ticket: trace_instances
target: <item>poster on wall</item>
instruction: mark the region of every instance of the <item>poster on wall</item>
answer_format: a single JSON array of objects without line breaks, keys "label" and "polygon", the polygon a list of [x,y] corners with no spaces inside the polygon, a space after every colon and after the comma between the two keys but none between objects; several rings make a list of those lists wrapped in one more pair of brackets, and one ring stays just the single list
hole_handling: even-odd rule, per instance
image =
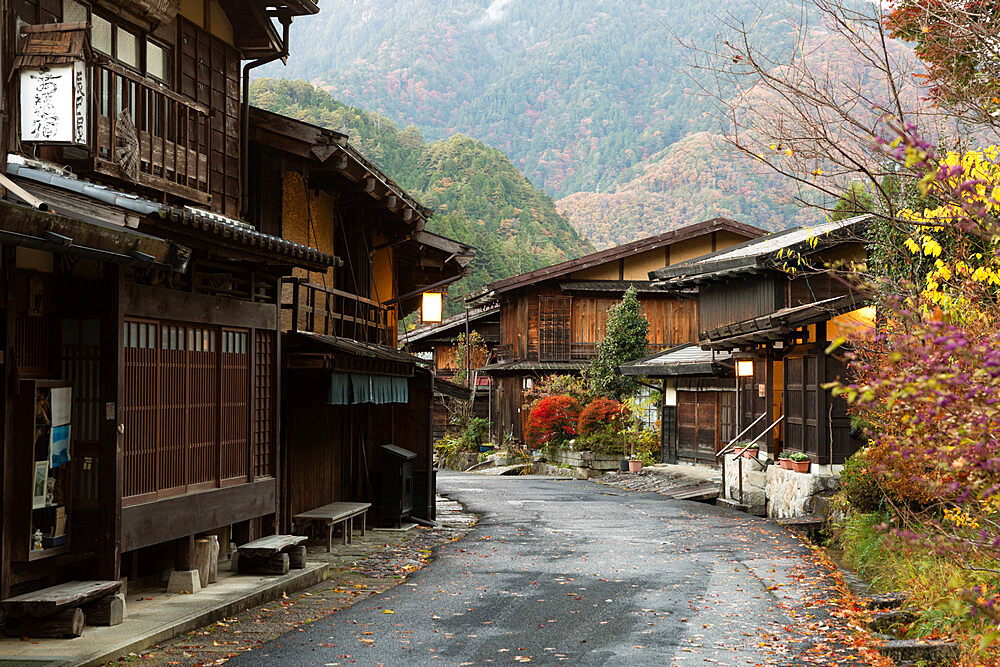
[{"label": "poster on wall", "polygon": [[72,388],[68,387],[51,388],[50,396],[51,408],[51,426],[61,426],[70,424],[71,420],[72,400]]},{"label": "poster on wall", "polygon": [[28,142],[87,144],[87,115],[86,70],[82,62],[39,68],[21,68],[20,73],[21,140]]},{"label": "poster on wall", "polygon": [[51,432],[50,455],[50,467],[56,468],[61,466],[69,461],[70,425],[66,424],[61,426],[53,426],[50,431]]},{"label": "poster on wall", "polygon": [[32,501],[32,509],[44,508],[46,505],[46,501],[49,461],[35,461]]}]

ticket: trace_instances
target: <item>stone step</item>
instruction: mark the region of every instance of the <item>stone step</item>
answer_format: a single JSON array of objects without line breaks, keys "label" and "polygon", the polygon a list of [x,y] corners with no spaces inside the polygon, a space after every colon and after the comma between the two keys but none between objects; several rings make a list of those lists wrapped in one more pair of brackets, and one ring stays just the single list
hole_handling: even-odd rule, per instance
[{"label": "stone step", "polygon": [[887,640],[879,647],[879,651],[887,657],[902,663],[943,664],[948,664],[959,657],[959,647],[952,642],[940,641],[905,640]]},{"label": "stone step", "polygon": [[[875,614],[869,623],[869,627],[876,632],[891,633],[901,626],[908,625],[916,621],[918,617],[915,613],[904,610],[897,609],[895,610],[883,611]],[[896,632],[897,636],[904,633]]]},{"label": "stone step", "polygon": [[737,501],[731,499],[718,497],[715,502],[717,506],[724,507],[747,513],[749,513],[750,509],[749,505],[742,504]]},{"label": "stone step", "polygon": [[898,593],[891,593],[875,595],[866,598],[864,601],[868,609],[877,610],[899,609],[907,600],[906,594]]}]

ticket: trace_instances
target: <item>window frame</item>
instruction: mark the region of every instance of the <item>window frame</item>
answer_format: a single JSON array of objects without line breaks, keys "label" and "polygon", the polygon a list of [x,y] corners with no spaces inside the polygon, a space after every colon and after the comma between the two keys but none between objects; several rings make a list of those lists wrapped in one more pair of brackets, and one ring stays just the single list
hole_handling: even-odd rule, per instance
[{"label": "window frame", "polygon": [[[174,50],[173,46],[121,17],[99,9],[95,10],[93,3],[82,0],[71,0],[86,9],[89,26],[89,34],[94,51],[118,65],[143,77],[148,78],[168,87],[174,79]],[[131,65],[121,59],[118,52],[118,31],[125,31],[135,36],[137,66]],[[93,20],[95,16],[110,24],[111,54],[93,46]],[[149,44],[162,50],[165,78],[151,73],[148,67],[148,54]],[[64,14],[66,0],[62,0],[60,11]]]}]

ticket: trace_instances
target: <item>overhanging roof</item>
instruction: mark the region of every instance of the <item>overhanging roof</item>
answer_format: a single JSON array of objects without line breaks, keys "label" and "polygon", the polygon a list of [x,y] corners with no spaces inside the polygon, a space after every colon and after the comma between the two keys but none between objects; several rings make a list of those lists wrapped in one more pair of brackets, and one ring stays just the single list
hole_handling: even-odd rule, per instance
[{"label": "overhanging roof", "polygon": [[190,207],[180,208],[165,205],[134,195],[114,190],[105,186],[8,161],[7,173],[30,192],[35,189],[43,200],[45,192],[55,192],[61,203],[56,204],[57,211],[61,206],[64,211],[81,210],[93,201],[96,210],[110,210],[108,220],[115,221],[119,218],[127,224],[132,217],[136,225],[140,220],[164,226],[170,223],[200,237],[210,235],[211,240],[272,259],[279,257],[291,264],[307,267],[323,267],[339,265],[340,261],[337,257],[291,241],[259,232],[250,225],[207,211]]},{"label": "overhanging roof", "polygon": [[60,207],[54,212],[43,212],[0,199],[0,243],[33,248],[57,254],[89,259],[107,263],[181,272],[185,271],[190,253],[189,249],[169,241],[115,225],[77,217]]},{"label": "overhanging roof", "polygon": [[[397,197],[399,209],[411,209],[411,218],[408,222],[422,229],[422,223],[433,216],[433,211],[419,202],[349,143],[349,135],[252,106],[250,110],[251,139],[306,159],[314,160],[339,172],[351,181],[362,182],[372,179],[372,198]],[[275,141],[278,136],[282,141]],[[375,192],[376,188],[383,192]]]},{"label": "overhanging roof", "polygon": [[619,367],[621,375],[653,377],[704,376],[733,376],[733,363],[730,353],[705,350],[693,343],[688,343],[643,358]]},{"label": "overhanging roof", "polygon": [[433,389],[435,395],[446,396],[451,398],[455,398],[466,401],[470,399],[472,395],[472,388],[454,383],[437,376],[434,376]]},{"label": "overhanging roof", "polygon": [[631,287],[635,287],[639,293],[659,293],[663,292],[650,281],[612,280],[573,280],[560,282],[558,287],[565,292],[599,292],[620,294],[626,291]]},{"label": "overhanging roof", "polygon": [[598,266],[636,254],[666,246],[717,231],[725,231],[752,239],[766,234],[764,230],[729,219],[720,217],[689,225],[671,231],[600,251],[578,258],[495,282],[489,285],[480,293],[469,297],[468,301],[474,301],[486,297],[492,297],[508,291],[546,280],[561,277],[574,272]]},{"label": "overhanging roof", "polygon": [[518,375],[537,373],[572,372],[579,372],[588,366],[590,362],[585,360],[575,361],[548,361],[516,360],[490,364],[481,368],[482,372],[493,375],[513,374]]},{"label": "overhanging roof", "polygon": [[741,346],[788,339],[794,336],[798,328],[828,320],[833,317],[868,305],[868,301],[861,294],[847,294],[801,305],[785,308],[764,316],[717,328],[699,335],[699,344],[704,347],[720,349],[734,349]]},{"label": "overhanging roof", "polygon": [[453,338],[463,331],[468,317],[468,322],[478,322],[488,318],[495,317],[499,323],[500,305],[494,305],[488,307],[474,310],[444,319],[440,324],[429,325],[414,329],[399,336],[399,342],[401,346],[410,345],[429,338],[438,339],[443,338],[448,339]]},{"label": "overhanging roof", "polygon": [[698,284],[755,273],[767,268],[779,268],[784,261],[777,258],[778,251],[811,254],[850,240],[863,240],[864,229],[871,216],[867,214],[842,220],[830,221],[808,227],[797,227],[774,233],[719,251],[650,272],[650,277],[659,281],[660,289],[685,289]]}]

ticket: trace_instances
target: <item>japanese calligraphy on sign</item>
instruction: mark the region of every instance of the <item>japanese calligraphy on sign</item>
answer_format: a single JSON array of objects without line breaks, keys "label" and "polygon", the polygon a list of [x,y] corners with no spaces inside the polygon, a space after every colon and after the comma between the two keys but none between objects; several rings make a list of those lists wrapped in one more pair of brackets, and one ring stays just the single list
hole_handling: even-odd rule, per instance
[{"label": "japanese calligraphy on sign", "polygon": [[87,103],[86,70],[83,62],[42,68],[25,68],[20,71],[21,131],[21,141],[86,144],[87,139]]}]

